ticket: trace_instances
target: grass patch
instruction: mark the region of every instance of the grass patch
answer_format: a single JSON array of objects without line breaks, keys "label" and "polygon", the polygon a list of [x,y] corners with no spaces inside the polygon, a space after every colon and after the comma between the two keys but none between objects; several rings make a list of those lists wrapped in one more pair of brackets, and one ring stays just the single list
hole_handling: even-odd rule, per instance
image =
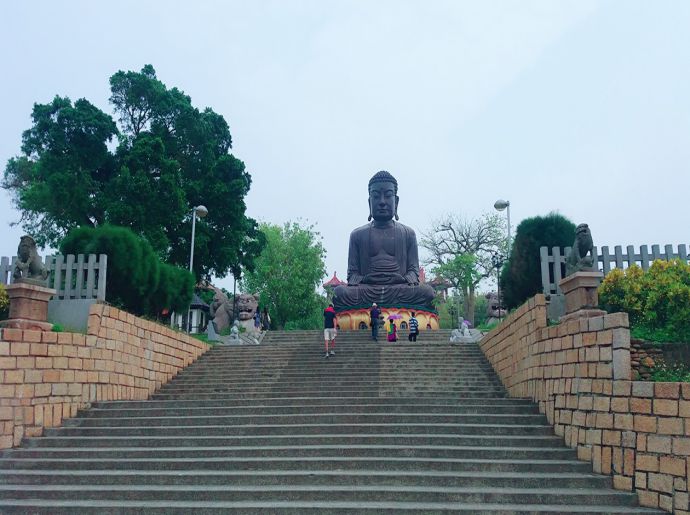
[{"label": "grass patch", "polygon": [[642,340],[658,343],[690,343],[690,329],[679,331],[674,330],[667,327],[663,328],[652,328],[638,325],[631,327],[631,337]]},{"label": "grass patch", "polygon": [[690,368],[686,365],[682,363],[677,363],[670,365],[660,361],[657,364],[652,371],[651,376],[651,380],[657,382],[690,382]]},{"label": "grass patch", "polygon": [[488,332],[490,331],[499,325],[499,324],[498,320],[497,322],[487,323],[489,324],[483,323],[476,327],[476,329],[482,332]]}]

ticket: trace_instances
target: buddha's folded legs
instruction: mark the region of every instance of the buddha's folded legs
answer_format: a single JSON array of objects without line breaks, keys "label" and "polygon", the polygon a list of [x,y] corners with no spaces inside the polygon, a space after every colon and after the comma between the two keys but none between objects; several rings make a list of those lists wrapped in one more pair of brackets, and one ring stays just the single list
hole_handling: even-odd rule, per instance
[{"label": "buddha's folded legs", "polygon": [[434,297],[434,290],[429,285],[423,284],[413,286],[407,285],[375,285],[362,284],[355,286],[337,286],[334,291],[334,305],[337,312],[348,308],[368,306],[375,302],[383,306],[405,306],[426,307],[433,309],[431,303]]}]

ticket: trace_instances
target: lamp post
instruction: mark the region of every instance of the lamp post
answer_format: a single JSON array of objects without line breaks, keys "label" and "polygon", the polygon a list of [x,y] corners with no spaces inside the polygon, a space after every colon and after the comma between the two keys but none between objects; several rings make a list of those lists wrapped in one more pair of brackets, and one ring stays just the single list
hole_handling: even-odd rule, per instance
[{"label": "lamp post", "polygon": [[194,243],[195,245],[195,224],[197,216],[201,218],[205,217],[208,213],[207,207],[200,205],[192,208],[192,226],[191,247],[190,252],[189,271],[193,273]]},{"label": "lamp post", "polygon": [[506,210],[507,212],[507,232],[508,236],[507,255],[510,256],[511,238],[510,210],[510,202],[505,200],[499,199],[494,203],[494,207],[497,211],[501,211]]},{"label": "lamp post", "polygon": [[497,274],[497,289],[498,305],[498,309],[499,321],[502,319],[501,314],[501,305],[502,305],[500,293],[500,270],[503,265],[504,261],[503,256],[497,251],[493,253],[491,258],[493,266],[496,268]]},{"label": "lamp post", "polygon": [[[205,217],[208,213],[207,207],[200,205],[192,208],[192,227],[191,244],[190,253],[189,270],[193,275],[193,261],[194,257],[195,235],[195,224],[197,216],[201,218]],[[187,322],[188,332],[191,332],[191,303],[188,312],[188,320]]]}]

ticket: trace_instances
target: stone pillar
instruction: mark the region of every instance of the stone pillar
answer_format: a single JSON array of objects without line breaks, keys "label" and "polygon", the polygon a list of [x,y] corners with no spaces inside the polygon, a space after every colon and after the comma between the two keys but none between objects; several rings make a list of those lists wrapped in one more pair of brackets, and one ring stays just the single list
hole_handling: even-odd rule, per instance
[{"label": "stone pillar", "polygon": [[9,314],[9,319],[4,321],[0,322],[0,327],[11,328],[41,330],[52,330],[53,324],[47,322],[48,302],[52,296],[56,294],[56,290],[20,280],[5,287],[10,301]]},{"label": "stone pillar", "polygon": [[565,315],[559,318],[561,322],[581,318],[590,318],[605,315],[606,312],[598,308],[598,294],[597,290],[603,278],[603,274],[597,271],[588,272],[580,271],[566,277],[559,282],[559,286],[565,297]]}]

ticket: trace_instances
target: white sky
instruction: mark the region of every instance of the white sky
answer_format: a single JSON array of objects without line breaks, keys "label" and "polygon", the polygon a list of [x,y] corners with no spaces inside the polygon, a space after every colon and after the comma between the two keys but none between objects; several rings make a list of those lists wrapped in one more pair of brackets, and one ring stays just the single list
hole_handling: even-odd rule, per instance
[{"label": "white sky", "polygon": [[[117,1],[4,1],[0,17],[0,164],[20,152],[21,132],[29,127],[33,102],[47,103],[57,94],[76,99],[84,97],[110,114],[108,78],[118,70],[138,70],[150,62],[165,85],[184,90],[198,108],[209,106],[228,120],[234,144],[233,153],[245,162],[254,182],[246,200],[250,217],[272,223],[301,219],[317,224],[327,250],[327,273],[346,277],[348,232],[367,220],[367,179],[380,169],[387,169],[399,179],[401,221],[421,232],[436,218],[451,210],[473,218],[490,209],[498,198],[510,199],[513,230],[522,219],[557,210],[576,223],[588,222],[597,245],[689,244],[690,140],[690,1],[526,1],[353,0],[329,1]],[[4,190],[0,191],[0,255],[14,255],[22,229],[8,225],[19,218]],[[231,290],[231,278],[217,282]]]}]

